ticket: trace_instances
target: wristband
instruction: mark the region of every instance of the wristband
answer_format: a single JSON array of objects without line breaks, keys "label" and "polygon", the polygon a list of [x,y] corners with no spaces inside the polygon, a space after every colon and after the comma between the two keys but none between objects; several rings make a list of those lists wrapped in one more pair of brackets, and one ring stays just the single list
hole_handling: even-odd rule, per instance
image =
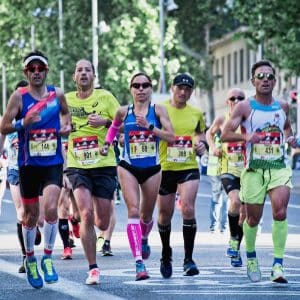
[{"label": "wristband", "polygon": [[111,120],[107,119],[105,126],[107,128],[109,128],[111,126],[112,122]]},{"label": "wristband", "polygon": [[16,121],[13,125],[13,126],[16,130],[17,131],[22,131],[20,130],[24,129],[24,118],[21,119]]}]

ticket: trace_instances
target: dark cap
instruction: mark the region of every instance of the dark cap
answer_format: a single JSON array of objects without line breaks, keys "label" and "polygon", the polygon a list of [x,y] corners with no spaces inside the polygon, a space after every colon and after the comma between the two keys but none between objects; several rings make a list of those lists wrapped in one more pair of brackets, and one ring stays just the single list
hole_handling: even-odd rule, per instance
[{"label": "dark cap", "polygon": [[181,73],[181,74],[176,75],[173,81],[173,85],[180,86],[180,85],[184,85],[188,86],[192,88],[194,87],[194,79],[189,75],[185,73]]}]

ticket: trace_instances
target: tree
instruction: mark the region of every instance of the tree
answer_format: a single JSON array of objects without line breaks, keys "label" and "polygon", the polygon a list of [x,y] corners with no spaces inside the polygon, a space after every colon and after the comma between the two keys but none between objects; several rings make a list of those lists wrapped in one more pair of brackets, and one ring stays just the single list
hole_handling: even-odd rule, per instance
[{"label": "tree", "polygon": [[234,7],[235,17],[247,26],[248,28],[247,32],[245,32],[245,36],[248,40],[249,44],[254,48],[261,44],[264,50],[263,57],[270,59],[277,67],[288,71],[290,75],[300,76],[300,63],[299,59],[300,55],[300,17],[299,19],[300,10],[299,1],[297,0],[276,1],[270,0],[261,1],[257,0],[236,0],[234,3]]}]

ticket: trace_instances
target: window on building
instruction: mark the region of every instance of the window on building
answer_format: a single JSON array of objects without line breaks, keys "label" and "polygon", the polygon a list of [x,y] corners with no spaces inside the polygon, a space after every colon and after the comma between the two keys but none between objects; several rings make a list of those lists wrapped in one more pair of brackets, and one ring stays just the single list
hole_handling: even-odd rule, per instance
[{"label": "window on building", "polygon": [[221,76],[222,74],[221,80],[221,84],[223,91],[225,88],[225,57],[223,56],[221,60]]},{"label": "window on building", "polygon": [[248,48],[247,48],[246,53],[246,72],[247,80],[251,79],[250,78],[251,68],[250,53],[250,49]]},{"label": "window on building", "polygon": [[236,50],[234,53],[234,75],[233,73],[234,77],[234,84],[237,84],[238,80],[238,63],[237,59],[238,61],[237,52]]},{"label": "window on building", "polygon": [[217,59],[216,62],[215,67],[216,65],[215,70],[215,77],[216,89],[218,92],[219,88],[219,59]]},{"label": "window on building", "polygon": [[240,62],[239,66],[240,72],[240,82],[243,82],[244,80],[244,50],[242,49],[240,49],[240,56],[239,54]]},{"label": "window on building", "polygon": [[231,85],[231,54],[228,54],[227,57],[227,87],[230,87]]}]

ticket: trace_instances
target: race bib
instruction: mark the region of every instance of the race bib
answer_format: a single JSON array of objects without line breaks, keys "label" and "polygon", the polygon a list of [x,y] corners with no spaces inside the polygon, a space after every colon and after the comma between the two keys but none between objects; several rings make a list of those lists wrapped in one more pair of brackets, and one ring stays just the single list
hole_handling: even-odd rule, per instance
[{"label": "race bib", "polygon": [[98,143],[98,137],[96,136],[90,136],[86,137],[82,137],[74,138],[73,141],[73,149],[75,157],[75,158],[80,164],[84,166],[93,164],[97,163],[100,159],[100,155]]},{"label": "race bib", "polygon": [[240,168],[240,169],[244,167],[245,151],[245,143],[241,142],[233,142],[227,144],[227,150],[228,164],[228,168]]},{"label": "race bib", "polygon": [[132,159],[150,157],[155,157],[157,152],[156,145],[156,141],[155,136],[153,132],[148,130],[149,131],[130,131],[129,134],[129,146],[130,158]]},{"label": "race bib", "polygon": [[280,132],[260,132],[259,134],[262,138],[262,140],[258,143],[253,144],[253,159],[267,160],[271,161],[279,159],[282,157],[281,144],[281,137]]},{"label": "race bib", "polygon": [[175,142],[173,143],[168,143],[167,150],[167,161],[172,162],[179,162],[181,163],[190,160],[193,154],[193,148],[192,137],[190,136],[176,136]]},{"label": "race bib", "polygon": [[50,128],[46,129],[38,129],[30,130],[29,133],[29,154],[31,157],[42,156],[52,156],[56,155],[57,145],[57,133],[55,128]]}]

